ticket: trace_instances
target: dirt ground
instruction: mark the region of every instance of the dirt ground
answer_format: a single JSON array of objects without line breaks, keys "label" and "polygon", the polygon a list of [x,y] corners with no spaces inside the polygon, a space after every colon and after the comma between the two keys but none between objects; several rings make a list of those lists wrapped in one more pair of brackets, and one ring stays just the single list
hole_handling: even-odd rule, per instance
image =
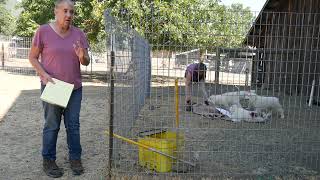
[{"label": "dirt ground", "polygon": [[[182,156],[186,160],[197,163],[197,167],[180,176],[189,177],[203,176],[211,179],[208,174],[218,177],[224,177],[230,179],[234,176],[246,179],[253,177],[264,177],[268,179],[319,179],[320,158],[319,113],[319,107],[308,108],[302,103],[303,99],[287,96],[280,98],[285,110],[285,119],[274,118],[266,123],[234,123],[224,120],[207,118],[184,111],[182,106],[183,96],[183,90],[181,86],[180,131],[184,133],[185,139],[185,149]],[[6,72],[0,71],[0,106],[0,179],[48,179],[41,169],[41,140],[43,121],[38,78],[34,76],[18,75]],[[65,131],[63,123],[61,125],[57,147],[57,162],[64,170],[64,176],[60,179],[105,179],[108,150],[107,138],[103,131],[108,128],[108,119],[106,103],[107,90],[105,84],[84,82],[83,97],[81,116],[81,141],[83,149],[83,164],[86,170],[85,174],[79,177],[73,176],[69,167]],[[174,88],[171,84],[154,83],[151,96],[146,102],[136,120],[124,126],[129,138],[136,140],[139,132],[154,128],[172,129],[175,120],[174,99]],[[136,147],[122,142],[121,148],[114,151],[120,154],[120,158],[115,167],[115,172],[124,173],[140,179],[168,178],[177,175],[173,173],[156,174],[151,170],[138,166],[138,151]],[[225,87],[209,86],[211,93],[230,90]],[[262,91],[258,94],[268,94]]]},{"label": "dirt ground", "polygon": [[[0,71],[0,81],[2,84],[0,87],[0,116],[0,146],[0,179],[49,179],[42,171],[41,143],[43,122],[43,113],[40,100],[40,93],[39,89],[40,85],[38,77],[33,76],[17,75],[11,73]],[[63,122],[61,126],[57,146],[57,164],[64,169],[64,176],[60,179],[104,179],[107,160],[106,162],[108,148],[106,135],[103,133],[107,126],[106,107],[106,88],[104,84],[90,83],[84,83],[83,96],[81,115],[81,141],[83,150],[83,154],[82,158],[86,173],[79,177],[73,176],[69,166],[65,130]]]},{"label": "dirt ground", "polygon": [[[235,123],[217,118],[213,119],[204,117],[183,110],[184,91],[183,87],[180,87],[180,127],[179,131],[183,133],[185,137],[184,151],[182,154],[183,159],[196,163],[196,167],[189,170],[184,176],[205,177],[212,174],[215,178],[220,177],[230,178],[233,177],[245,178],[290,179],[314,179],[319,178],[320,162],[320,145],[319,130],[320,124],[318,120],[320,110],[319,106],[307,107],[305,97],[295,97],[286,95],[276,92],[257,89],[257,93],[261,95],[274,96],[280,97],[280,100],[285,110],[285,119],[280,119],[275,115],[268,121],[264,123],[246,123],[248,122]],[[140,113],[138,119],[133,123],[133,128],[124,129],[121,133],[125,134],[129,137],[136,140],[140,132],[150,129],[159,128],[175,131],[174,127],[175,119],[175,100],[173,83],[160,80],[158,84],[152,88],[151,97],[147,100]],[[119,166],[117,168],[118,172],[145,174],[153,175],[153,171],[138,166],[138,151],[131,145],[123,144],[120,150]],[[212,94],[230,91],[235,91],[234,87],[221,85],[217,86],[209,84],[207,88]],[[194,102],[202,102],[199,98],[193,97]],[[168,176],[174,176],[174,173],[167,173]],[[129,125],[123,122],[123,125]]]}]

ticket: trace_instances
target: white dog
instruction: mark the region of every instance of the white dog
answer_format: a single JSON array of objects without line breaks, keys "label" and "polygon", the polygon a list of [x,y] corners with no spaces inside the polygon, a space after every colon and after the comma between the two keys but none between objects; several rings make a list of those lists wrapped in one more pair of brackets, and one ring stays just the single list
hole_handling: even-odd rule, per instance
[{"label": "white dog", "polygon": [[251,95],[253,96],[248,96],[249,100],[249,105],[250,107],[255,109],[256,111],[260,113],[263,112],[274,112],[279,113],[281,118],[283,119],[284,117],[284,111],[277,97],[267,97],[256,95]]},{"label": "white dog", "polygon": [[238,105],[235,104],[230,107],[231,116],[231,120],[234,122],[246,121],[247,122],[264,122],[269,118],[270,114],[260,114],[254,111],[249,111],[245,109]]},{"label": "white dog", "polygon": [[240,106],[241,108],[240,99],[246,99],[249,97],[256,95],[255,91],[253,90],[250,91],[241,91],[229,92],[217,95],[213,95],[208,98],[209,103],[213,104],[216,106],[223,106],[227,108],[231,107],[230,106],[235,104]]}]

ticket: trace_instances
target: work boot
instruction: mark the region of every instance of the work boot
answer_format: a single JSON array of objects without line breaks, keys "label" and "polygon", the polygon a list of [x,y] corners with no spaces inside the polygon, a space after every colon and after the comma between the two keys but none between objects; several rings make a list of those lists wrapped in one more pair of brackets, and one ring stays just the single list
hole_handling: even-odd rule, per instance
[{"label": "work boot", "polygon": [[71,170],[72,168],[73,175],[80,175],[84,173],[84,169],[82,165],[81,160],[70,160]]},{"label": "work boot", "polygon": [[185,106],[186,110],[187,111],[191,112],[192,110],[192,105],[190,100],[189,99],[186,103],[186,108]]},{"label": "work boot", "polygon": [[43,159],[43,169],[47,176],[54,178],[58,178],[62,176],[63,176],[63,169],[58,167],[56,163],[55,164],[55,160]]}]

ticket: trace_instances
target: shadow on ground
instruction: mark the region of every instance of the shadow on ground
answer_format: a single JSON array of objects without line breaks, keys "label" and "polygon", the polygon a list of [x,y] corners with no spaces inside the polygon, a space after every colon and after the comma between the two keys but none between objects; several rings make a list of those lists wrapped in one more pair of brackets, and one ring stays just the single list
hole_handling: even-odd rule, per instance
[{"label": "shadow on ground", "polygon": [[[39,99],[40,94],[40,90],[24,90],[12,105],[0,123],[0,179],[47,179],[41,168],[42,168],[41,144],[42,140],[43,114],[41,103]],[[83,97],[81,115],[81,142],[83,150],[82,158],[85,169],[85,174],[76,179],[102,179],[105,175],[105,168],[108,149],[106,136],[104,132],[108,124],[106,110],[106,87],[92,86],[83,88]],[[64,170],[64,175],[62,179],[69,179],[74,177],[71,172],[68,161],[68,150],[66,142],[66,132],[62,121],[57,146],[57,162]]]}]

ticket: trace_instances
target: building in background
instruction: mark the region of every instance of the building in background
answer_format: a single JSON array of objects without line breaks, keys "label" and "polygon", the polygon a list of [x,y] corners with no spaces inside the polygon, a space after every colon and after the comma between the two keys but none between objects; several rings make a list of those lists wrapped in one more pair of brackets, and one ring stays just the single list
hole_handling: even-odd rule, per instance
[{"label": "building in background", "polygon": [[265,88],[270,88],[285,92],[288,94],[307,95],[310,93],[312,81],[314,80],[316,85],[314,96],[319,96],[319,85],[320,81],[319,76],[320,69],[319,36],[320,36],[319,29],[320,20],[319,16],[320,8],[320,1],[312,0],[268,0],[256,19],[247,35],[244,45],[249,46],[257,47],[257,55],[253,65],[252,83]]}]

